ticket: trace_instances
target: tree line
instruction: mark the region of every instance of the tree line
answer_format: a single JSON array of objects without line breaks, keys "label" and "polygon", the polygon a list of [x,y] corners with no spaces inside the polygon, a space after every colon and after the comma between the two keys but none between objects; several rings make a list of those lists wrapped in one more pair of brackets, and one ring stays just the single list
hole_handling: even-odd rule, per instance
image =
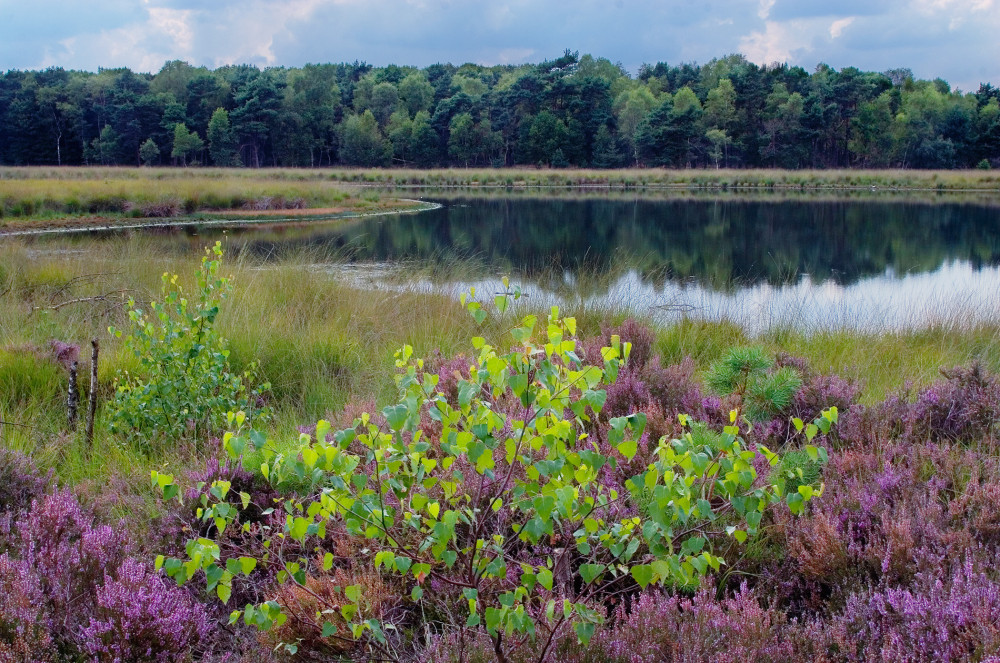
[{"label": "tree line", "polygon": [[493,66],[436,64],[425,68],[392,65],[377,68],[363,63],[311,64],[296,68],[238,65],[209,69],[171,60],[156,74],[133,73],[130,69],[10,71],[0,75],[0,163],[7,165],[204,165],[260,167],[401,166],[413,167],[542,165],[551,167],[798,168],[984,168],[1000,164],[1000,88],[983,83],[975,93],[956,92],[944,80],[917,80],[907,68],[874,73],[819,64],[813,73],[787,64],[760,66],[734,54],[702,64],[643,65],[635,77],[611,60],[567,52],[562,57],[537,64]]}]

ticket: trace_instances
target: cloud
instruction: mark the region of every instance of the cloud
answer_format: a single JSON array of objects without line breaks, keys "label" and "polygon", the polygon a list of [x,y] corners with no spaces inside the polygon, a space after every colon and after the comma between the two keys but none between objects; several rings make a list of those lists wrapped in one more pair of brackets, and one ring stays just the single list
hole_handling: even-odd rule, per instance
[{"label": "cloud", "polygon": [[848,27],[855,21],[855,17],[851,16],[846,18],[833,21],[830,26],[829,32],[831,39],[837,39],[843,34],[844,30]]},{"label": "cloud", "polygon": [[392,63],[426,66],[435,62],[513,64],[557,57],[567,48],[619,61],[634,73],[642,63],[703,61],[741,51],[758,63],[780,61],[812,69],[818,62],[878,71],[890,67],[909,67],[921,78],[942,77],[965,89],[975,89],[980,81],[1000,82],[1000,0],[713,0],[576,0],[571,9],[556,0],[100,0],[84,3],[75,0],[0,1],[0,61],[7,67],[24,69],[54,66],[88,70],[125,65],[142,71],[157,71],[166,60],[181,59],[196,65],[250,64],[300,66],[308,62],[366,61],[377,66]]},{"label": "cloud", "polygon": [[762,64],[796,62],[812,49],[814,28],[809,20],[795,20],[782,22],[766,21],[764,30],[752,32],[740,41],[739,49],[749,60]]},{"label": "cloud", "polygon": [[975,13],[988,11],[994,7],[994,0],[914,0],[914,6],[924,13],[932,13],[944,11],[953,12],[966,12]]},{"label": "cloud", "polygon": [[149,26],[152,32],[166,35],[172,38],[177,48],[186,53],[192,53],[194,39],[194,32],[192,24],[192,20],[195,14],[194,10],[183,10],[163,8],[149,8]]},{"label": "cloud", "polygon": [[497,53],[496,60],[499,64],[518,64],[526,62],[535,54],[534,49],[526,48],[512,48],[502,50]]}]

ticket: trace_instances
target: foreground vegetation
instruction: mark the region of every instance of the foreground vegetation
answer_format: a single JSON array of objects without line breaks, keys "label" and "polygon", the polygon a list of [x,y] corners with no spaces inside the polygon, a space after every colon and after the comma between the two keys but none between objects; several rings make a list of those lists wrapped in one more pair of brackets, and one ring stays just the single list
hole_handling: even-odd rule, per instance
[{"label": "foreground vegetation", "polygon": [[[312,267],[328,257],[306,252],[265,265],[248,254],[201,262],[187,251],[171,256],[142,237],[124,237],[82,254],[72,244],[6,243],[0,247],[0,567],[0,658],[185,661],[379,659],[447,661],[642,661],[671,660],[984,661],[1000,653],[997,515],[1000,325],[942,327],[895,334],[773,332],[751,339],[735,324],[687,321],[654,330],[621,311],[566,311],[551,319],[505,297],[489,315],[434,295],[355,291]],[[98,428],[92,443],[66,423],[67,367],[88,362],[80,347],[93,337],[100,341]],[[661,511],[669,472],[685,472],[707,500]],[[258,433],[248,431],[251,420],[193,408],[219,399],[269,414]],[[733,463],[743,458],[729,485],[712,487],[706,462]],[[538,435],[534,458],[507,444],[529,429]],[[601,514],[580,512],[587,500],[561,503],[566,489],[594,497]],[[216,381],[189,403],[180,397],[194,379]],[[184,413],[185,425],[159,422],[150,412]],[[747,511],[744,490],[758,491],[756,506]],[[187,585],[180,590],[153,569],[162,570]],[[536,312],[535,332],[517,321]],[[408,530],[403,505],[420,516]],[[520,352],[534,338],[542,355]],[[579,379],[578,393],[558,388]],[[242,375],[233,391],[220,384]],[[488,499],[499,487],[505,504]],[[577,448],[579,433],[594,444]]]},{"label": "foreground vegetation", "polygon": [[917,80],[906,68],[877,73],[819,65],[813,73],[785,65],[759,66],[736,54],[698,65],[644,65],[636,78],[607,59],[569,53],[554,60],[518,66],[434,65],[424,68],[393,65],[377,68],[358,62],[258,69],[247,65],[208,69],[173,60],[155,74],[135,73],[127,69],[102,69],[97,73],[64,70],[8,71],[0,77],[0,165],[188,165],[298,167],[364,166],[532,166],[612,168],[635,166],[685,168],[991,168],[1000,160],[1000,90],[986,83],[973,93],[954,90],[944,80]]}]

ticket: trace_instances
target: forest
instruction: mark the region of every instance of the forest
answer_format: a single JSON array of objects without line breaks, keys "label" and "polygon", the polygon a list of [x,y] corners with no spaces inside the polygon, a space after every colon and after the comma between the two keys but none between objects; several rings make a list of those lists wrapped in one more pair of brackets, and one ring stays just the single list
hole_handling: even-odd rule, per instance
[{"label": "forest", "polygon": [[974,94],[952,89],[945,80],[917,80],[908,68],[876,73],[819,64],[813,72],[784,64],[760,66],[737,54],[702,63],[643,65],[635,77],[611,60],[568,51],[560,58],[535,64],[495,66],[436,64],[423,68],[392,65],[377,68],[360,62],[260,69],[248,64],[210,69],[171,60],[153,75],[123,68],[86,72],[52,68],[41,71],[8,71],[0,76],[0,165],[200,165],[262,167],[398,166],[402,167],[479,166],[734,168],[894,168],[921,169],[988,168],[1000,164],[1000,89],[984,82]]}]

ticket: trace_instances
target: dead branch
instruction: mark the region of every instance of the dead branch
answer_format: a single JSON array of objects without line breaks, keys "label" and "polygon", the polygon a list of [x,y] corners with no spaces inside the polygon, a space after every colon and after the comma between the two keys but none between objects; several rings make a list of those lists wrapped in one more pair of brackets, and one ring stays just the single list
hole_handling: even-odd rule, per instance
[{"label": "dead branch", "polygon": [[115,294],[119,296],[127,293],[136,292],[135,290],[128,288],[124,288],[97,295],[72,299],[48,306],[37,306],[33,307],[33,311],[42,310],[58,310],[66,306],[82,303],[105,302],[110,301]]}]

